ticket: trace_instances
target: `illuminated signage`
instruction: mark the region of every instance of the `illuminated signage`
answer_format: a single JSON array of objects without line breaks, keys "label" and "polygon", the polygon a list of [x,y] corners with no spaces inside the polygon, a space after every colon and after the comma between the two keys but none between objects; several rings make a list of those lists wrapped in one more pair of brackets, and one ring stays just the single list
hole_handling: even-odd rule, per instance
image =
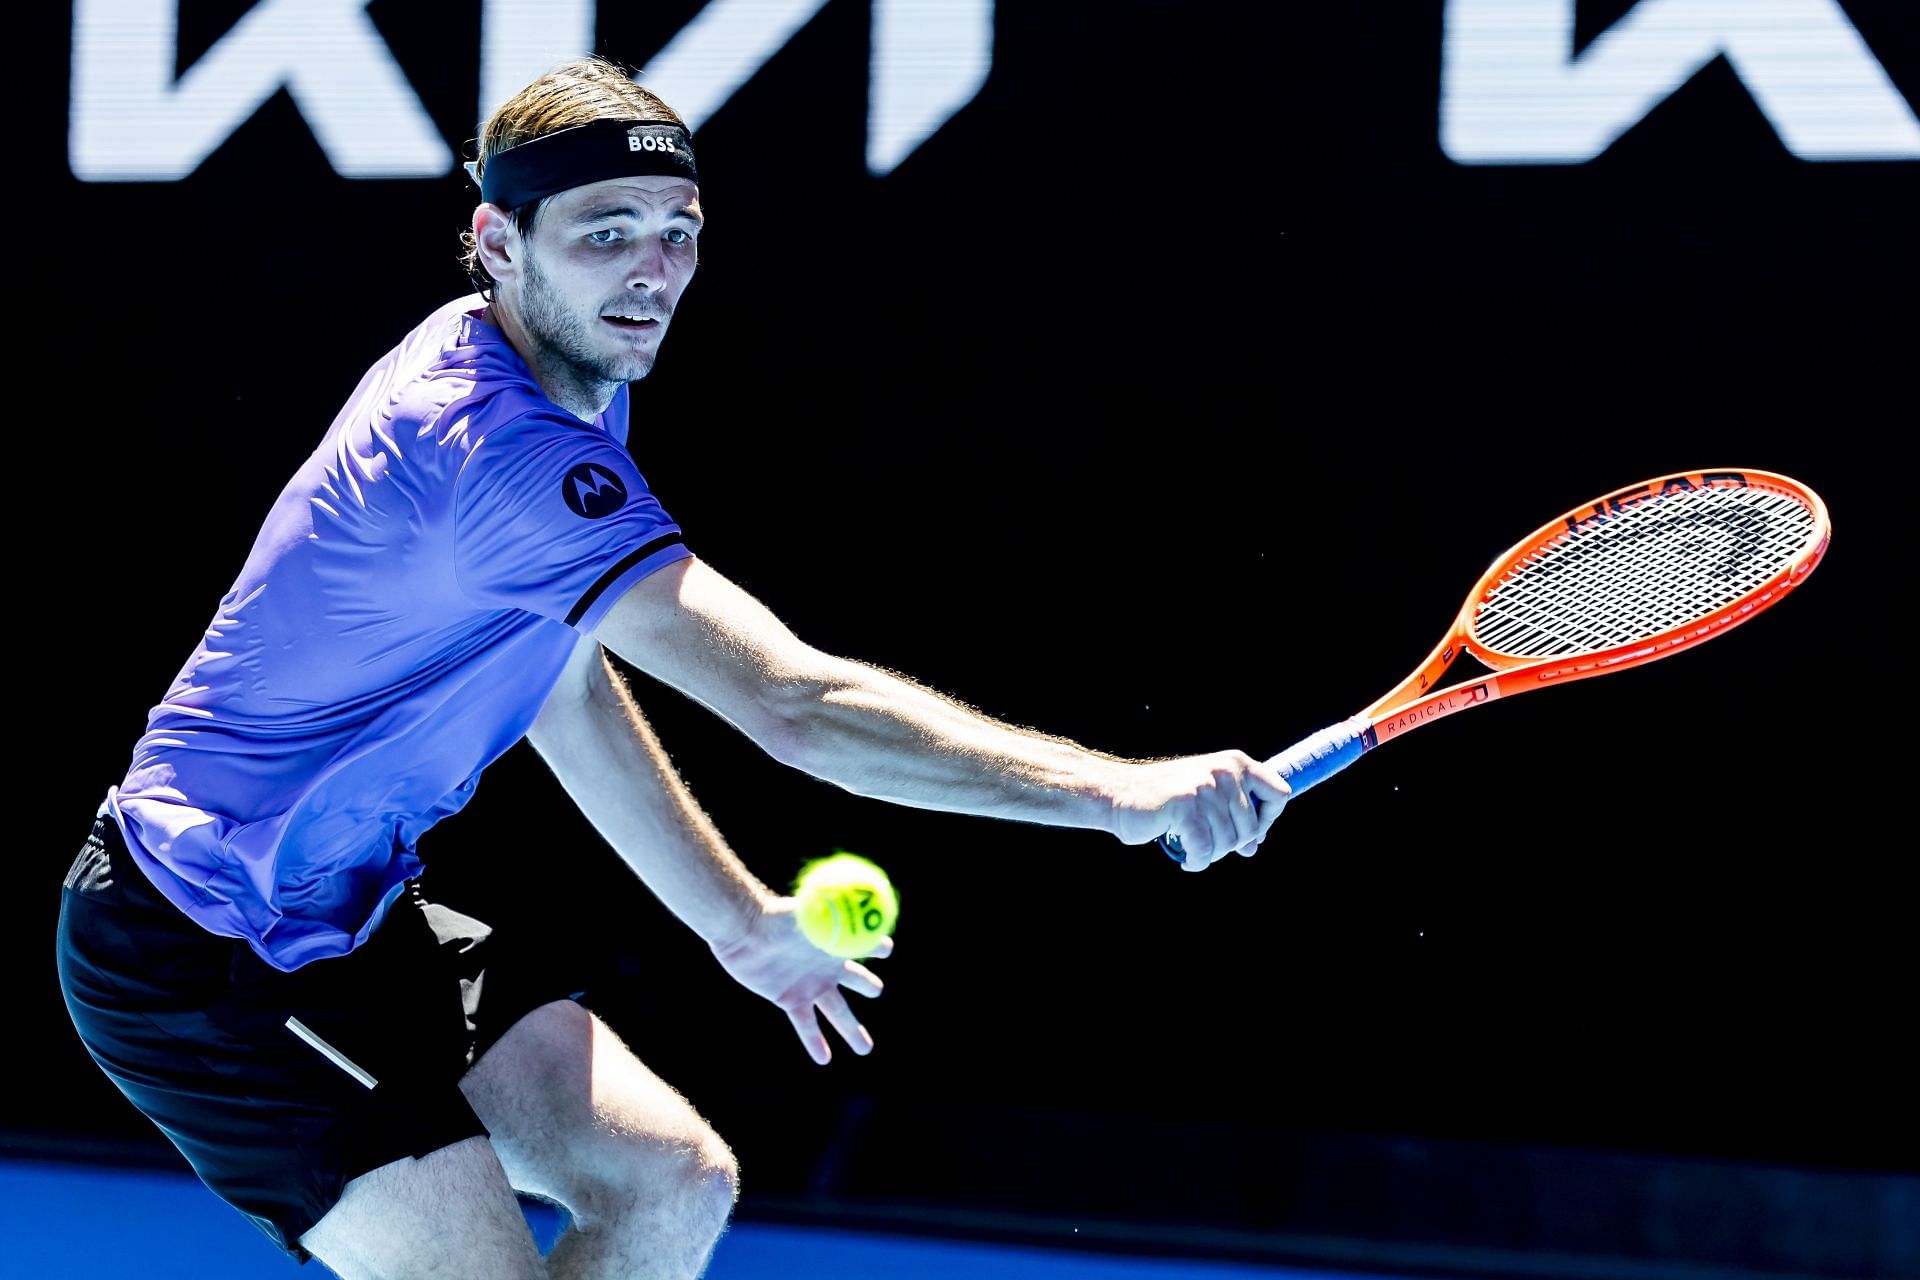
[{"label": "illuminated signage", "polygon": [[[456,161],[361,0],[262,0],[176,79],[178,0],[75,0],[68,160],[75,176],[88,181],[173,181],[192,172],[278,91],[286,89],[335,171],[352,178],[425,178],[451,173]],[[876,176],[890,172],[977,94],[992,63],[993,0],[873,0],[866,163]],[[664,98],[696,129],[788,42],[827,0],[712,0],[646,64],[641,82]],[[482,0],[479,120],[554,63],[594,49],[595,0]]]},{"label": "illuminated signage", "polygon": [[[1577,164],[1595,158],[1713,60],[1724,59],[1792,155],[1819,161],[1920,160],[1920,120],[1836,0],[1641,0],[1579,52],[1574,51],[1576,0],[1445,0],[1438,140],[1446,156],[1473,165]],[[174,181],[192,172],[277,92],[287,92],[336,172],[352,178],[425,178],[451,173],[456,160],[361,0],[259,0],[195,63],[176,76],[178,0],[74,0],[69,159],[73,174],[86,181]],[[866,160],[873,175],[888,174],[978,94],[993,62],[994,0],[869,0],[872,15]],[[643,65],[642,80],[698,128],[779,52],[828,0],[710,0]],[[596,47],[597,0],[481,0],[478,120],[554,63]]]},{"label": "illuminated signage", "polygon": [[1447,156],[1469,165],[1582,163],[1598,155],[1716,57],[1724,57],[1791,154],[1811,161],[1920,159],[1920,123],[1856,29],[1833,0],[1642,0],[1574,57],[1575,0],[1448,0],[1445,10],[1440,139]]}]

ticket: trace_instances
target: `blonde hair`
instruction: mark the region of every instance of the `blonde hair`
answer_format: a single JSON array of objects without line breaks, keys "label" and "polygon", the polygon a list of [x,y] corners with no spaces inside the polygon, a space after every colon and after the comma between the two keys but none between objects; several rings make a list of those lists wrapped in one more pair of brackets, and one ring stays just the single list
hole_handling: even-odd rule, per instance
[{"label": "blonde hair", "polygon": [[[685,122],[663,100],[634,81],[632,73],[613,62],[596,56],[569,60],[550,69],[495,110],[480,128],[476,158],[477,174],[483,178],[488,161],[502,151],[543,136],[603,119],[672,123],[686,129]],[[471,227],[461,233],[463,267],[483,295],[495,284],[480,261]],[[508,211],[523,236],[531,233],[539,210],[545,202],[543,197]]]}]

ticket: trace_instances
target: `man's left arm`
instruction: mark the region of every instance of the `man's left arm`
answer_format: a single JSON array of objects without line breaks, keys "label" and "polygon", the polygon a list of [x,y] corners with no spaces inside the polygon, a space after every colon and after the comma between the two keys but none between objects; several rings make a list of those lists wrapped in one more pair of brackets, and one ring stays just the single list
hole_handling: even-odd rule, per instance
[{"label": "man's left arm", "polygon": [[[707,942],[735,980],[783,1008],[812,1057],[823,1064],[831,1056],[815,1015],[816,1007],[858,1053],[869,1053],[873,1041],[848,1008],[839,986],[874,997],[882,985],[863,965],[819,952],[799,933],[792,900],[772,892],[742,863],[689,792],[627,688],[592,636],[583,636],[527,736],[584,815],[662,903]],[[875,955],[891,952],[890,940]]]},{"label": "man's left arm", "polygon": [[691,795],[625,685],[607,663],[600,643],[584,635],[526,736],[591,823],[660,900],[710,945],[724,946],[740,937],[777,897],[744,866]]}]

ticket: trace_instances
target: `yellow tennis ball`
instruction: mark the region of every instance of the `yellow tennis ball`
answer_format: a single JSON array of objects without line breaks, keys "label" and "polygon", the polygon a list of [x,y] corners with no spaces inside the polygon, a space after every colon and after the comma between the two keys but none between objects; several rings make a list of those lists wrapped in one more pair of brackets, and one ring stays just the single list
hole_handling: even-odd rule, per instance
[{"label": "yellow tennis ball", "polygon": [[871,861],[850,853],[838,852],[831,856],[806,863],[795,883],[799,926],[804,936],[818,948],[838,957],[867,956],[894,930],[898,913],[898,895],[884,871]]}]

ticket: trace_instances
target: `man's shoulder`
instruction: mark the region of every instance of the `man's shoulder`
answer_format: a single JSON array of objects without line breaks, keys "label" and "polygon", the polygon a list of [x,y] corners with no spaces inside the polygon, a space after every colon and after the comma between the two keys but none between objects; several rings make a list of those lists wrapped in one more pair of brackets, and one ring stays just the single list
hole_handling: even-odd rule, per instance
[{"label": "man's shoulder", "polygon": [[508,390],[489,397],[484,410],[454,415],[460,420],[450,428],[461,434],[469,456],[463,465],[466,470],[541,471],[596,463],[607,465],[614,460],[630,460],[621,444],[586,425],[536,393],[530,397]]},{"label": "man's shoulder", "polygon": [[527,367],[497,329],[484,321],[485,299],[475,294],[452,300],[433,311],[413,329],[388,358],[393,367],[390,415],[424,433],[430,430],[442,444],[471,441],[530,416],[537,417],[553,409]]},{"label": "man's shoulder", "polygon": [[486,301],[477,294],[451,300],[427,316],[402,343],[402,349],[414,352],[414,362],[427,380],[464,380],[502,386],[534,386],[532,375],[502,334],[485,320]]},{"label": "man's shoulder", "polygon": [[395,350],[390,413],[399,428],[470,454],[485,442],[514,442],[516,452],[543,444],[592,453],[607,447],[624,453],[627,391],[623,387],[599,426],[585,423],[553,402],[503,332],[486,319],[486,300],[475,294],[449,301],[428,315]]}]

